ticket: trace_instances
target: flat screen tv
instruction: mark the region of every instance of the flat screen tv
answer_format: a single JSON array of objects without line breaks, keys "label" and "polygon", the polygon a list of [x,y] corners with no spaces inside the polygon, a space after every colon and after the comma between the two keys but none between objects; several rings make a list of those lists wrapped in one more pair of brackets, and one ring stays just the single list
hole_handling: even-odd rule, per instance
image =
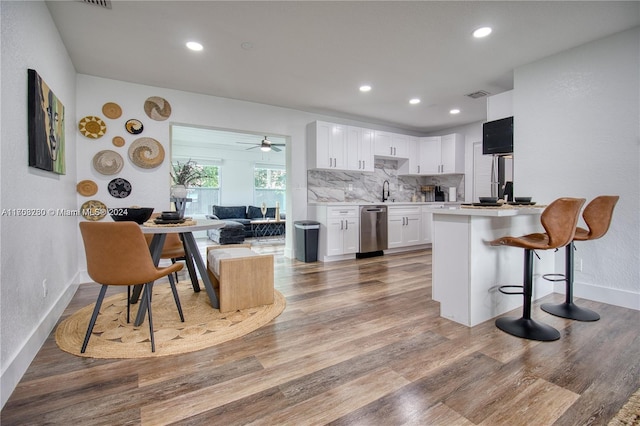
[{"label": "flat screen tv", "polygon": [[483,124],[483,155],[494,155],[509,154],[513,153],[513,117],[510,117],[488,122]]}]

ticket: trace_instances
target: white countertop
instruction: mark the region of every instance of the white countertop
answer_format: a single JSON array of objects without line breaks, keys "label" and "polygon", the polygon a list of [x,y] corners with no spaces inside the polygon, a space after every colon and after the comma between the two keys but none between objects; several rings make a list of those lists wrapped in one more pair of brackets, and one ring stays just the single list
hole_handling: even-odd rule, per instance
[{"label": "white countertop", "polygon": [[441,201],[437,202],[370,202],[309,202],[308,205],[321,206],[360,206],[375,205],[398,206],[433,206],[434,208],[438,208],[454,206],[459,206],[462,204],[459,202],[444,202]]},{"label": "white countertop", "polygon": [[540,215],[544,210],[544,206],[537,207],[535,206],[516,206],[494,207],[489,207],[467,208],[459,206],[447,206],[439,208],[429,208],[430,211],[435,214],[450,215],[473,216],[498,217],[522,215]]}]

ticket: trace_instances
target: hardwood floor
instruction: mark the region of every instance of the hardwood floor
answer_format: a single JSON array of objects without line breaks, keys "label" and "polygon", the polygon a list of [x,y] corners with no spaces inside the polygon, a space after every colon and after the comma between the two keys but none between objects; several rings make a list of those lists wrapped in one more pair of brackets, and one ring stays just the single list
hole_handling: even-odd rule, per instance
[{"label": "hardwood floor", "polygon": [[[416,251],[374,258],[328,263],[304,263],[276,256],[276,288],[287,297],[287,310],[269,325],[240,339],[194,353],[148,360],[101,360],[76,357],[58,349],[51,335],[1,412],[1,425],[146,425],[169,424],[200,425],[547,425],[606,425],[640,384],[639,312],[580,299],[580,304],[601,313],[602,320],[586,324],[550,316],[534,305],[533,316],[561,330],[561,340],[544,343],[524,340],[503,333],[489,321],[471,329],[439,317],[438,303],[431,300],[431,251]],[[99,286],[87,285],[80,288],[64,315],[95,301]],[[549,295],[543,301],[562,301],[563,295]],[[276,247],[265,246],[263,250],[281,251]]]}]

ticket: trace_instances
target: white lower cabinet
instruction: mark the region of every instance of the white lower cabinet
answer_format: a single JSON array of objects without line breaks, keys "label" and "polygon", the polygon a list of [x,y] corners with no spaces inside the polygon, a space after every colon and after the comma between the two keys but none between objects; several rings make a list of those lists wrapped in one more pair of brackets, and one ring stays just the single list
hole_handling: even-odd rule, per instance
[{"label": "white lower cabinet", "polygon": [[321,224],[320,228],[318,254],[319,260],[324,261],[332,260],[331,257],[338,261],[339,256],[353,254],[357,253],[359,249],[359,207],[355,205],[351,206],[309,206],[308,211],[310,216]]},{"label": "white lower cabinet", "polygon": [[421,235],[422,214],[420,206],[388,206],[388,249],[422,244]]}]

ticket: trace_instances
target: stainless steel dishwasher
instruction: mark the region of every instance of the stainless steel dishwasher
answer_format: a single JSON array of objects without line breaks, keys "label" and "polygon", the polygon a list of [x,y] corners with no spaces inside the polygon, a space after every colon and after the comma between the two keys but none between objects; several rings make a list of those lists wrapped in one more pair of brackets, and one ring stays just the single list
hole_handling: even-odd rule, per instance
[{"label": "stainless steel dishwasher", "polygon": [[387,223],[387,207],[383,205],[377,205],[373,206],[360,206],[360,249],[357,258],[382,255],[384,250],[388,248]]}]

